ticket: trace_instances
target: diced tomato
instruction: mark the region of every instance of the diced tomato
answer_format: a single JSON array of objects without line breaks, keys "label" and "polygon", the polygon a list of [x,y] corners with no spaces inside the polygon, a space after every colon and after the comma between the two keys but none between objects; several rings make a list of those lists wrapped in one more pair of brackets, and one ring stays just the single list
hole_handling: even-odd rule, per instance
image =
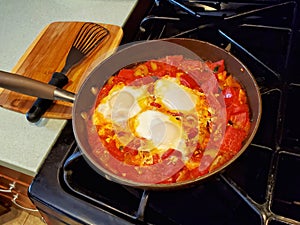
[{"label": "diced tomato", "polygon": [[115,141],[112,140],[106,147],[108,151],[109,151],[112,156],[120,161],[124,161],[124,153],[117,148],[116,145]]},{"label": "diced tomato", "polygon": [[133,77],[131,76],[134,74],[134,70],[130,69],[121,69],[119,72],[118,77],[127,78]]},{"label": "diced tomato", "polygon": [[233,104],[238,105],[239,105],[239,89],[231,87],[225,87],[222,92],[222,94],[223,94],[226,106],[229,106]]},{"label": "diced tomato", "polygon": [[160,158],[159,154],[153,154],[152,159],[153,157],[153,164],[155,164],[159,162]]},{"label": "diced tomato", "polygon": [[245,104],[232,104],[226,108],[228,119],[230,119],[230,116],[234,114],[240,114],[238,113],[248,112],[249,114],[249,109],[247,105]]},{"label": "diced tomato", "polygon": [[200,87],[196,81],[190,76],[186,74],[184,74],[180,76],[180,83],[183,85],[192,89],[200,89]]},{"label": "diced tomato", "polygon": [[137,157],[138,153],[138,150],[131,148],[126,146],[126,148],[125,146],[123,150],[124,158],[124,162],[130,165],[139,165],[140,161],[141,160]]},{"label": "diced tomato", "polygon": [[118,83],[122,82],[126,84],[130,83],[131,82],[136,79],[136,76],[134,76],[134,70],[130,69],[121,69],[118,74],[114,79],[113,81],[114,83]]},{"label": "diced tomato", "polygon": [[128,153],[134,156],[138,154],[138,150],[136,149],[131,148],[126,146],[126,148],[125,146],[123,151],[126,153]]},{"label": "diced tomato", "polygon": [[231,127],[233,126],[228,126],[225,133],[223,141],[221,145],[220,151],[224,153],[226,153],[226,152],[235,154],[241,149],[242,145],[242,141],[245,139],[246,133],[244,130],[237,128]]},{"label": "diced tomato", "polygon": [[249,113],[245,111],[243,112],[232,114],[231,114],[229,119],[232,123],[234,127],[240,128],[242,129],[246,128],[249,122]]},{"label": "diced tomato", "polygon": [[221,60],[214,62],[207,62],[208,67],[216,74],[223,72],[225,70],[225,66],[223,58],[222,60]]}]

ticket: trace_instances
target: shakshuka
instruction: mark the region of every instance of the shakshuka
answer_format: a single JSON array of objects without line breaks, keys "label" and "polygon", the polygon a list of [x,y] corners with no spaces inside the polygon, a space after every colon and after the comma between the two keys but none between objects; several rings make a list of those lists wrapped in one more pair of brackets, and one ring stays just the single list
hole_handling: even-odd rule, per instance
[{"label": "shakshuka", "polygon": [[246,92],[238,81],[225,70],[224,59],[216,62],[186,59],[182,56],[176,55],[139,63],[132,66],[121,69],[105,83],[98,95],[91,121],[96,133],[90,138],[93,146],[98,146],[92,151],[96,159],[107,170],[119,177],[136,182],[158,184],[183,182],[196,179],[215,170],[227,162],[239,152],[250,129],[250,115]]}]

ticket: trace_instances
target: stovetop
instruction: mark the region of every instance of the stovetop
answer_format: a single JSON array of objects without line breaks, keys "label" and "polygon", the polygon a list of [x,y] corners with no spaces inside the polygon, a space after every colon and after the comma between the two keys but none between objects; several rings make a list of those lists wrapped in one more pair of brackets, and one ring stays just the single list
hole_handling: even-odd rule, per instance
[{"label": "stovetop", "polygon": [[181,37],[199,39],[210,42],[229,51],[243,62],[253,74],[260,88],[262,99],[262,116],[259,128],[253,141],[244,153],[232,164],[223,171],[193,187],[174,191],[146,191],[120,185],[107,180],[94,171],[85,161],[75,142],[70,120],[48,156],[31,186],[29,193],[32,199],[41,211],[49,214],[49,207],[52,214],[69,224],[181,224],[186,225],[193,224],[250,224],[300,224],[300,143],[299,108],[296,104],[300,96],[300,74],[297,63],[300,56],[300,18],[299,1],[235,1],[229,2],[186,0],[177,1],[169,0],[153,1],[146,13],[131,13],[142,19],[139,25],[131,26],[134,18],[130,17],[124,28],[124,36],[123,43],[135,40],[143,40],[173,37]]}]

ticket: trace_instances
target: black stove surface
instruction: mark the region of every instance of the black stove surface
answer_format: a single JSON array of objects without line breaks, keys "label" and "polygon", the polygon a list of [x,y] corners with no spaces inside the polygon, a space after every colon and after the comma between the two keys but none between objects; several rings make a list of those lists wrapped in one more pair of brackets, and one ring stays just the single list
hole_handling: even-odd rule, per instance
[{"label": "black stove surface", "polygon": [[[262,99],[263,112],[259,128],[254,139],[246,151],[227,169],[205,181],[187,189],[172,191],[144,191],[114,183],[99,175],[86,163],[77,146],[72,133],[71,120],[67,124],[57,142],[49,154],[29,190],[29,195],[49,224],[180,224],[184,225],[197,224],[215,225],[238,224],[268,224],[272,225],[289,224],[300,224],[300,143],[299,108],[296,104],[300,96],[300,74],[297,63],[300,58],[300,19],[299,1],[234,1],[230,2],[187,0],[160,0],[162,1],[140,1],[137,8],[124,26],[124,42],[172,37],[181,37],[199,39],[213,43],[229,51],[243,62],[253,74],[260,88]],[[140,24],[132,23],[140,18]]]}]

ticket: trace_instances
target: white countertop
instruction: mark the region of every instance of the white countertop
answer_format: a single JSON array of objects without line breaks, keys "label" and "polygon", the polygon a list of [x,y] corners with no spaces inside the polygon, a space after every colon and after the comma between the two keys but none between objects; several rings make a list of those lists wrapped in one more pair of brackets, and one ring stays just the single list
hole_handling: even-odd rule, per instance
[{"label": "white countertop", "polygon": [[[137,0],[31,0],[27,1],[23,0],[0,0],[0,70],[11,71],[23,54],[43,28],[49,24],[56,21],[83,21],[98,22],[122,26],[135,4]],[[0,107],[0,165],[8,167],[32,176],[36,174],[40,166],[66,123],[66,120],[50,119],[44,119],[37,124],[30,123],[26,120],[25,115],[7,110]]]}]

